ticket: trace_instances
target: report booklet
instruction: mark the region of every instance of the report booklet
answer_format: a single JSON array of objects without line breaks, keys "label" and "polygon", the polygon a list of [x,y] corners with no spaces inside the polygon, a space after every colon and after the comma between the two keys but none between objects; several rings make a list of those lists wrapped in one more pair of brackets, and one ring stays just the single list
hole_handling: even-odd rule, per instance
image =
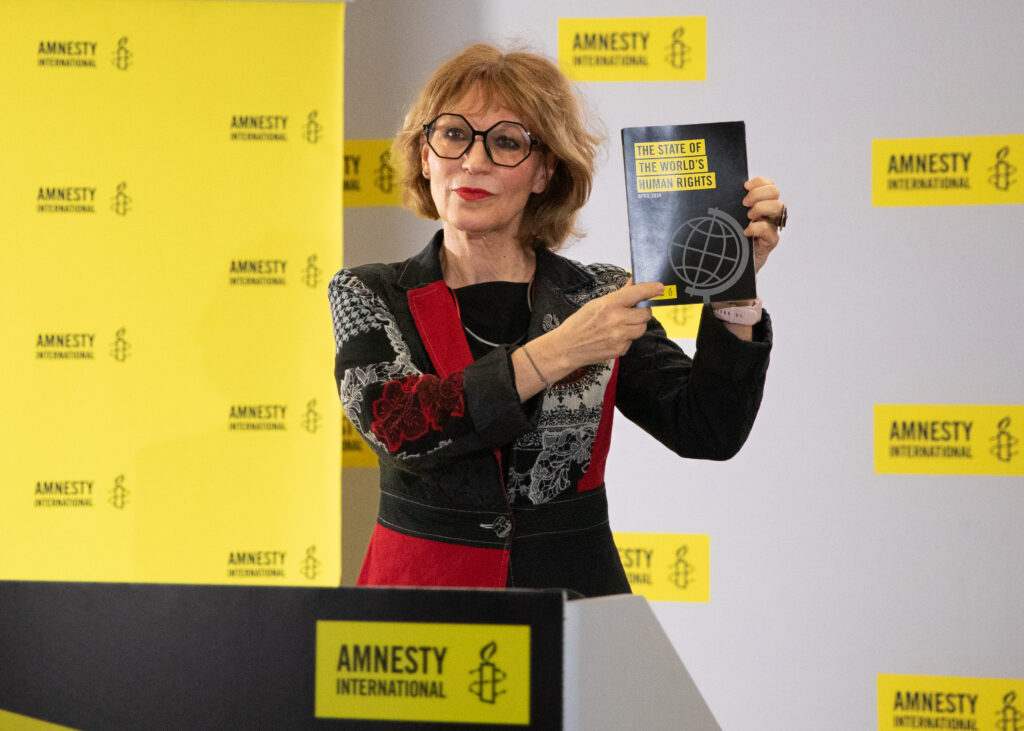
[{"label": "report booklet", "polygon": [[752,240],[742,234],[749,221],[742,201],[746,194],[747,166],[744,122],[636,127],[622,129],[628,219],[634,282],[659,281],[667,287],[664,296],[647,302],[650,306],[752,299],[756,297]]}]

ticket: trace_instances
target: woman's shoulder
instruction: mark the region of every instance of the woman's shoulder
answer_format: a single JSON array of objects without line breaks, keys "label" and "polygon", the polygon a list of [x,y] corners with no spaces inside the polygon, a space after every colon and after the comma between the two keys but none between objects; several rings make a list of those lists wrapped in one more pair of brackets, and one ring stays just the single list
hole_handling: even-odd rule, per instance
[{"label": "woman's shoulder", "polygon": [[567,295],[574,299],[580,299],[584,301],[595,298],[616,290],[625,285],[629,278],[630,273],[622,267],[606,263],[595,263],[585,264],[561,255],[555,254],[562,265],[573,271],[574,286],[568,288]]}]

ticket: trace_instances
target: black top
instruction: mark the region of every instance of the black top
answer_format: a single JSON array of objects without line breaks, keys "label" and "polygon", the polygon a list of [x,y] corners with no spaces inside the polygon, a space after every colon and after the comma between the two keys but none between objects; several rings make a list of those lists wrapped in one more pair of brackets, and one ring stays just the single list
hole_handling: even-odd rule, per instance
[{"label": "black top", "polygon": [[472,354],[475,360],[499,345],[509,345],[518,346],[524,342],[530,320],[531,305],[528,300],[530,293],[530,283],[495,281],[464,286],[453,290],[458,304],[460,316]]}]

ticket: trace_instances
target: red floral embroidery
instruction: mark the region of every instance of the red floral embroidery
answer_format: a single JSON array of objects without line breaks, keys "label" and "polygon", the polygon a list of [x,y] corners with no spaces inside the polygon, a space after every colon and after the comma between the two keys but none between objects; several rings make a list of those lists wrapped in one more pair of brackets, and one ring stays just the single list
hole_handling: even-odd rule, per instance
[{"label": "red floral embroidery", "polygon": [[384,441],[389,451],[396,451],[404,441],[419,439],[430,429],[437,431],[444,429],[451,417],[461,417],[464,413],[462,373],[457,371],[443,380],[433,375],[409,376],[400,381],[392,381],[385,384],[382,396],[372,403],[374,420],[370,428],[376,436]]}]

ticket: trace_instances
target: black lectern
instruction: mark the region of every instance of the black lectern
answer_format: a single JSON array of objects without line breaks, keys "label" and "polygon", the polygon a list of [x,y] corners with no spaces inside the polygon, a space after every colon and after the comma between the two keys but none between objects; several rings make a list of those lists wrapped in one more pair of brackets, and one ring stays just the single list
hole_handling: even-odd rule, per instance
[{"label": "black lectern", "polygon": [[573,601],[557,590],[325,589],[184,585],[0,582],[0,714],[29,728],[32,720],[78,729],[407,729],[411,728],[666,729],[716,730],[720,729],[643,598],[630,595]]}]

